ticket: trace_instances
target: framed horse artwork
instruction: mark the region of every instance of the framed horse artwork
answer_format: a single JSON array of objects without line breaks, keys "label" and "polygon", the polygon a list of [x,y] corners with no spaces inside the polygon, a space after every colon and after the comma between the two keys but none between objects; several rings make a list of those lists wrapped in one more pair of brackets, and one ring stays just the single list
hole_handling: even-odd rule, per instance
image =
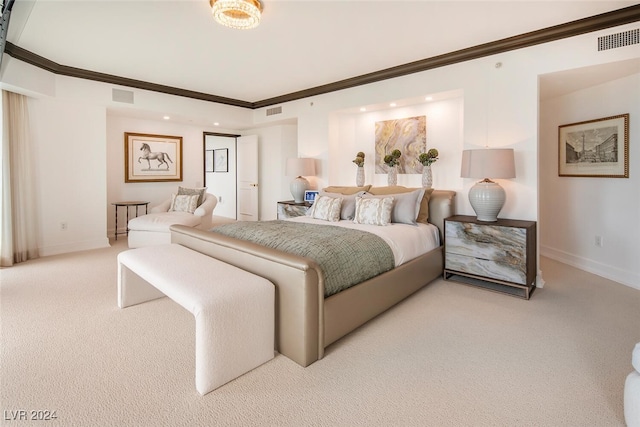
[{"label": "framed horse artwork", "polygon": [[182,137],[176,136],[142,134],[125,132],[125,182],[129,183],[136,182],[157,182],[182,181]]}]

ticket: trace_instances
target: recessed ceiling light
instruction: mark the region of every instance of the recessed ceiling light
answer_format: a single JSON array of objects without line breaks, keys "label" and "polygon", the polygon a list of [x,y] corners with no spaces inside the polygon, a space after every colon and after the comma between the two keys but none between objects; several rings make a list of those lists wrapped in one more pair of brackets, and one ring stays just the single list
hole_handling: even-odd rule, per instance
[{"label": "recessed ceiling light", "polygon": [[219,126],[219,122],[214,122],[213,125],[215,126]]},{"label": "recessed ceiling light", "polygon": [[166,115],[164,116],[163,117],[164,120],[169,120],[170,118],[170,116]]},{"label": "recessed ceiling light", "polygon": [[361,112],[365,112],[366,110],[366,108],[365,107],[361,107],[360,110]]},{"label": "recessed ceiling light", "polygon": [[433,99],[433,97],[429,96],[428,96],[424,99],[427,101],[432,101]]},{"label": "recessed ceiling light", "polygon": [[395,107],[398,105],[396,103],[392,103],[391,102],[390,107]]}]

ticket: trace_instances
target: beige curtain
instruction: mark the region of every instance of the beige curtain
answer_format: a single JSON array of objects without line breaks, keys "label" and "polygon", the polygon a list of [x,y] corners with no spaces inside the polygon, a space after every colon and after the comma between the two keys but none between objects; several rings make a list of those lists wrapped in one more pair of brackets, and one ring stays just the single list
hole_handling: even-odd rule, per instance
[{"label": "beige curtain", "polygon": [[7,91],[2,91],[2,147],[1,158],[2,170],[0,186],[1,195],[0,202],[0,266],[4,267],[38,257],[38,233],[33,160],[31,153],[31,145],[27,97]]}]

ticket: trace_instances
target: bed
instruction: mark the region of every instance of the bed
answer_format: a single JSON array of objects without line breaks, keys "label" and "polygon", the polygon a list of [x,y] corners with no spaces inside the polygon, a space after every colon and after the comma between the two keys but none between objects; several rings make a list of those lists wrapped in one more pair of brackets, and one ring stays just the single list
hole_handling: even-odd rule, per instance
[{"label": "bed", "polygon": [[[177,225],[171,227],[172,241],[270,280],[276,287],[276,322],[275,339],[277,351],[304,367],[322,358],[326,347],[381,313],[443,274],[442,234],[444,218],[454,214],[455,191],[428,190],[421,199],[420,213],[422,225],[414,225],[414,230],[421,228],[435,237],[433,247],[416,255],[405,250],[392,248],[394,260],[390,269],[347,288],[330,294],[325,295],[325,276],[322,268],[318,262],[310,258],[216,232],[217,227],[208,231]],[[395,197],[394,205],[419,189],[400,187],[366,187],[372,199],[382,200]],[[360,196],[362,189],[348,187],[337,195],[330,191],[322,194],[345,200]],[[352,228],[353,219],[327,222],[331,226]],[[311,217],[290,220],[302,224],[323,222]],[[394,223],[386,227],[367,225],[389,233],[397,225],[406,225]],[[364,225],[356,224],[356,228],[367,229]],[[428,218],[423,214],[426,208]]]}]

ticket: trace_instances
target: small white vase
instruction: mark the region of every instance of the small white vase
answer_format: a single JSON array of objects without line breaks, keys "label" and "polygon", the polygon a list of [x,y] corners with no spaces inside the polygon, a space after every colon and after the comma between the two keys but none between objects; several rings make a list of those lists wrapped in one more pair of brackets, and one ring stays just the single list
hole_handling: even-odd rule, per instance
[{"label": "small white vase", "polygon": [[360,187],[364,186],[365,181],[365,177],[364,168],[362,167],[357,167],[356,182],[356,186]]},{"label": "small white vase", "polygon": [[426,165],[428,166],[424,166],[422,176],[422,186],[428,189],[432,188],[433,181],[431,165]]},{"label": "small white vase", "polygon": [[393,166],[395,167],[389,167],[388,174],[388,184],[389,186],[393,186],[397,185],[397,167]]}]

